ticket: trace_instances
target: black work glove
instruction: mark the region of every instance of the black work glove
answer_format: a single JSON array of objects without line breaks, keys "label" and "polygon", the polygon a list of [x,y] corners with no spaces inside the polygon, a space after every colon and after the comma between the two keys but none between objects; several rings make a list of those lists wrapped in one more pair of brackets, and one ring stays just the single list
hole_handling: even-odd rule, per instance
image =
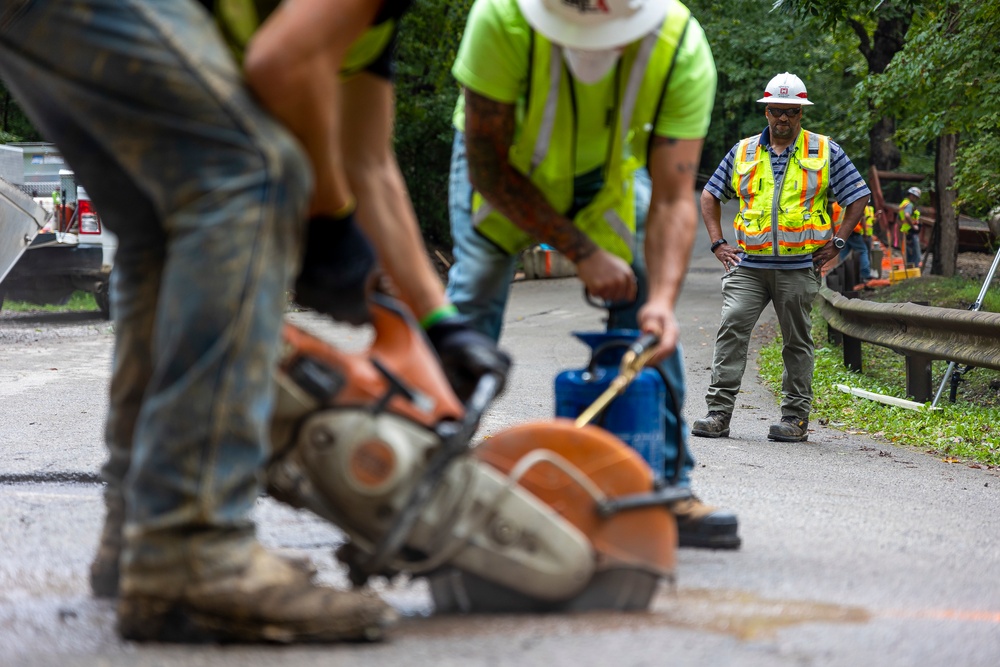
[{"label": "black work glove", "polygon": [[374,280],[375,254],[368,240],[357,226],[352,212],[343,217],[315,216],[308,221],[301,272],[295,282],[295,301],[301,305],[329,315],[337,320],[359,325],[370,321],[367,300],[367,294]]},{"label": "black work glove", "polygon": [[495,373],[499,380],[498,394],[502,391],[511,363],[510,357],[498,348],[493,339],[472,328],[458,315],[447,317],[427,327],[426,332],[441,361],[448,380],[460,400],[464,403],[468,401],[475,389],[480,378],[489,373]]}]

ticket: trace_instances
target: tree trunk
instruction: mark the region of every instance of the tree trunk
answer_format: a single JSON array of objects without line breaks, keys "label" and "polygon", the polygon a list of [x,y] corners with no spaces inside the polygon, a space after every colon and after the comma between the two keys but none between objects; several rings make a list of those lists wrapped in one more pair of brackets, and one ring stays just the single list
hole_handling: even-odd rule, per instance
[{"label": "tree trunk", "polygon": [[936,224],[938,228],[937,246],[934,250],[934,258],[932,273],[948,277],[955,276],[957,263],[958,235],[958,216],[955,206],[956,194],[954,188],[956,154],[958,135],[953,133],[941,136],[937,143],[935,175],[937,199],[936,212]]},{"label": "tree trunk", "polygon": [[[869,76],[883,74],[895,55],[902,50],[912,17],[912,10],[895,8],[891,2],[885,7],[894,11],[884,11],[878,19],[874,32],[869,36],[866,25],[855,19],[849,19],[848,23],[859,38],[859,50],[865,58],[869,68]],[[895,129],[895,119],[891,117],[883,117],[869,130],[870,148],[870,164],[881,170],[893,171],[898,168],[901,159],[900,152],[893,142],[893,136]]]},{"label": "tree trunk", "polygon": [[895,121],[893,117],[885,116],[875,123],[869,131],[870,147],[870,164],[882,171],[893,171],[898,168],[901,160],[900,152],[892,140],[895,130]]}]

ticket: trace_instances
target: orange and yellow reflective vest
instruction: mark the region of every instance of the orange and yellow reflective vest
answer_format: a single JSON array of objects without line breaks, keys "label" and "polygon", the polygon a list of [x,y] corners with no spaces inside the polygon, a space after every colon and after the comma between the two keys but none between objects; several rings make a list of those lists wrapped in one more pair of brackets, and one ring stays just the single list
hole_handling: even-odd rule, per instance
[{"label": "orange and yellow reflective vest", "polygon": [[802,129],[796,140],[782,180],[775,184],[768,151],[760,146],[760,135],[741,140],[737,148],[731,184],[740,197],[740,209],[735,221],[736,237],[740,247],[749,255],[801,255],[810,254],[824,245],[832,236],[831,222],[827,209],[827,196],[829,180],[829,137]]}]

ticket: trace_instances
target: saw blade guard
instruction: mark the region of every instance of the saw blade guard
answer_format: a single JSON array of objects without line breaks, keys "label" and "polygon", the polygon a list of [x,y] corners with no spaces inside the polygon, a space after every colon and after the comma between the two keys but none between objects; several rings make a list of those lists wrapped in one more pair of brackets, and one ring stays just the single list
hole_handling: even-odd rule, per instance
[{"label": "saw blade guard", "polygon": [[601,509],[618,498],[651,497],[654,487],[652,471],[640,456],[605,430],[590,426],[579,428],[570,420],[557,419],[553,422],[529,423],[509,429],[491,437],[475,451],[475,457],[508,476],[509,481],[529,492],[584,535],[594,551],[594,571],[587,584],[570,597],[552,602],[497,586],[488,572],[452,569],[431,577],[432,591],[438,611],[455,612],[582,611],[597,609],[646,610],[661,580],[673,580],[676,564],[677,526],[673,515],[661,504],[649,504],[622,512],[605,512]]}]

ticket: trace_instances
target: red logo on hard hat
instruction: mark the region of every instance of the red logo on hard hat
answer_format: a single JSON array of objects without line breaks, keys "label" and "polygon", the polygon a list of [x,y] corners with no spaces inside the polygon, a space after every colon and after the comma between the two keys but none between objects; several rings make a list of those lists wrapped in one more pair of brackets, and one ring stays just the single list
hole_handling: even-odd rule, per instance
[{"label": "red logo on hard hat", "polygon": [[789,90],[790,89],[786,86],[780,86],[778,92],[779,96],[788,96]]}]

